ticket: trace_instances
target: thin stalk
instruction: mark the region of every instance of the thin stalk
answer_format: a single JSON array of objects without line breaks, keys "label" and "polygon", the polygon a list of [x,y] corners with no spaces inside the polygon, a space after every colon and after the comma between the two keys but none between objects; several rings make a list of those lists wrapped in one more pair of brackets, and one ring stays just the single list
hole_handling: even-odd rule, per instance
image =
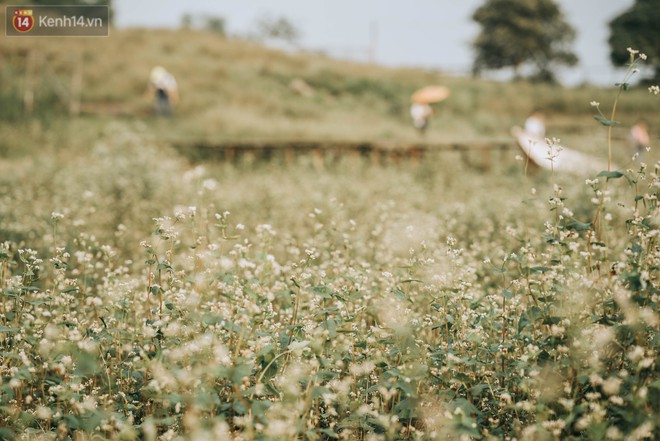
[{"label": "thin stalk", "polygon": [[[291,280],[297,288],[296,296],[294,306],[294,310],[289,324],[290,330],[289,328],[289,333],[287,347],[290,345],[293,339],[294,328],[296,324],[297,320],[300,303],[300,297],[301,293],[300,286],[295,279],[292,278]],[[290,353],[289,352],[286,358],[282,368],[283,370],[289,359]]]},{"label": "thin stalk", "polygon": [[153,278],[152,273],[152,264],[148,264],[148,276],[147,295],[147,299],[146,303],[147,311],[147,316],[150,321],[152,318],[151,314],[150,299],[151,289],[153,280],[151,279]]}]

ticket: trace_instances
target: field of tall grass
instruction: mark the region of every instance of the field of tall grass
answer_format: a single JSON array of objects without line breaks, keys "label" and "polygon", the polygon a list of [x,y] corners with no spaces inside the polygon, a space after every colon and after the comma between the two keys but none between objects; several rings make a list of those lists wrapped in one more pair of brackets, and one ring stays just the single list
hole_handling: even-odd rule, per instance
[{"label": "field of tall grass", "polygon": [[[660,420],[660,163],[654,150],[632,159],[622,140],[613,138],[615,162],[621,166],[593,175],[525,173],[525,164],[506,151],[488,173],[469,167],[455,151],[428,155],[421,161],[377,166],[369,161],[349,156],[321,169],[306,155],[285,166],[270,162],[193,164],[170,146],[160,130],[191,123],[190,132],[199,136],[219,114],[216,105],[201,92],[183,107],[174,122],[138,118],[40,118],[3,125],[3,156],[0,156],[0,440],[640,440],[657,438]],[[436,81],[436,73],[377,70],[357,65],[333,65],[331,60],[280,55],[277,62],[251,65],[258,57],[251,51],[217,52],[217,57],[234,57],[225,74],[246,81],[245,101],[235,101],[237,118],[247,118],[250,136],[331,136],[325,130],[352,120],[353,126],[340,133],[343,138],[378,139],[379,127],[391,127],[394,139],[407,139],[406,124],[382,107],[374,128],[358,117],[372,96],[346,91],[352,82],[370,90],[400,88]],[[490,133],[478,125],[491,120],[494,133],[507,128],[547,86],[464,83],[473,92],[456,92],[453,107],[465,101],[465,114],[447,115],[471,127],[455,136]],[[301,96],[282,104],[263,80],[264,72],[290,72],[289,62],[316,88],[337,118],[318,114],[318,126],[291,118],[251,121],[251,114],[272,98],[274,115],[289,104],[309,118]],[[592,121],[586,150],[606,160],[610,128],[593,120],[589,100],[598,100],[611,128],[609,95],[585,97],[583,113],[560,100],[586,92],[548,88],[566,118],[581,113],[580,122]],[[657,97],[646,90],[620,91],[619,116],[649,108],[649,119],[657,118]],[[123,82],[91,90],[85,99],[111,100]],[[243,130],[237,120],[212,130],[239,138]],[[162,33],[172,53],[180,53],[173,34]],[[134,93],[141,93],[142,70],[135,67]],[[130,48],[148,54],[152,38]],[[521,99],[495,99],[518,88]],[[269,89],[267,93],[249,93],[250,83]],[[188,82],[207,80],[184,75],[182,89]],[[122,57],[98,57],[99,65]],[[479,102],[498,107],[474,110]],[[388,99],[374,97],[376,109]]]}]

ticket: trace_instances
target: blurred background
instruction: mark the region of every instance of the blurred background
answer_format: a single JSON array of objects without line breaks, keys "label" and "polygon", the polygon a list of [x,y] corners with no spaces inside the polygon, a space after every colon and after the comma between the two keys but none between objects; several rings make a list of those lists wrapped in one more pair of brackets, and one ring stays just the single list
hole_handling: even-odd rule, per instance
[{"label": "blurred background", "polygon": [[[285,20],[295,31],[289,37],[289,48],[299,47],[309,51],[321,52],[333,57],[363,62],[374,62],[394,67],[407,66],[439,69],[447,73],[462,75],[471,74],[474,53],[471,46],[480,29],[471,17],[484,0],[469,0],[460,2],[424,0],[406,1],[385,1],[369,0],[356,3],[346,0],[330,2],[301,0],[232,2],[199,1],[187,2],[146,0],[137,3],[126,0],[114,0],[115,24],[118,28],[135,27],[177,28],[186,23],[199,25],[210,24],[208,20],[218,20],[228,35],[256,38],[268,37],[263,24]],[[580,61],[573,68],[560,70],[559,75],[563,84],[574,85],[587,82],[602,85],[609,85],[617,81],[620,70],[614,68],[609,60],[608,23],[634,4],[634,0],[616,0],[605,2],[594,0],[573,1],[560,0],[556,2],[564,12],[566,20],[576,31],[574,50]],[[268,38],[269,43],[286,48],[283,39]],[[490,77],[507,78],[507,73],[489,72]]]},{"label": "blurred background", "polygon": [[[295,0],[234,2],[192,1],[83,1],[77,3],[110,5],[111,14],[110,37],[0,37],[0,117],[5,135],[0,143],[0,153],[25,151],[16,123],[29,121],[36,137],[46,126],[65,121],[81,125],[76,131],[81,136],[109,120],[139,120],[164,141],[187,146],[241,140],[388,142],[396,144],[511,140],[510,127],[522,124],[533,108],[545,109],[548,134],[568,141],[571,146],[586,152],[597,148],[587,140],[601,137],[602,129],[593,119],[592,100],[611,106],[616,83],[624,79],[631,46],[650,56],[628,80],[630,87],[619,106],[621,120],[613,135],[624,142],[632,125],[641,118],[648,119],[652,134],[658,125],[657,104],[647,89],[658,77],[658,0],[571,1],[567,0],[537,0],[401,1],[328,2]],[[451,97],[433,106],[434,115],[423,139],[411,125],[410,94],[429,83],[449,88]],[[177,94],[171,118],[156,118],[149,74],[160,65],[176,80]],[[53,5],[73,2],[38,1],[13,3]]]}]

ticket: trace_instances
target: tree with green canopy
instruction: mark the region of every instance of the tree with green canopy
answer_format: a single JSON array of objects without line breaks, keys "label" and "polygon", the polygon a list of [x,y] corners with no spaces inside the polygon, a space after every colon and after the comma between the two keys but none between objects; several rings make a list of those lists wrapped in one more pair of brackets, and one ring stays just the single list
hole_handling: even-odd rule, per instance
[{"label": "tree with green canopy", "polygon": [[610,59],[615,66],[625,65],[631,60],[627,48],[636,49],[648,56],[647,63],[655,69],[654,79],[660,79],[660,27],[658,22],[660,18],[660,0],[636,0],[632,6],[610,22],[610,36],[609,40],[610,52]]},{"label": "tree with green canopy", "polygon": [[513,68],[516,78],[520,78],[522,67],[529,66],[535,68],[531,78],[546,81],[555,81],[553,67],[560,64],[572,66],[577,63],[577,58],[570,48],[575,38],[575,30],[567,23],[559,6],[552,0],[488,0],[475,11],[472,18],[481,25],[482,30],[472,45],[477,53],[472,67],[475,75],[486,69]]}]

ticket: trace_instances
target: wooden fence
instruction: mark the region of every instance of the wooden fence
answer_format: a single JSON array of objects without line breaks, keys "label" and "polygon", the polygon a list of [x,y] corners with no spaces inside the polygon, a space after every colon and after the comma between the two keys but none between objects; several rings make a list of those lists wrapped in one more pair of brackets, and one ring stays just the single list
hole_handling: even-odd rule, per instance
[{"label": "wooden fence", "polygon": [[470,158],[479,157],[479,166],[488,170],[491,165],[491,152],[518,149],[514,138],[501,138],[458,141],[454,142],[397,144],[364,142],[330,141],[195,141],[171,141],[172,145],[185,155],[194,161],[215,160],[231,162],[260,161],[278,161],[291,164],[298,156],[306,155],[311,157],[315,166],[321,167],[347,156],[366,158],[375,164],[398,163],[404,161],[417,162],[427,156],[449,151],[460,152],[465,162],[474,163]]}]

